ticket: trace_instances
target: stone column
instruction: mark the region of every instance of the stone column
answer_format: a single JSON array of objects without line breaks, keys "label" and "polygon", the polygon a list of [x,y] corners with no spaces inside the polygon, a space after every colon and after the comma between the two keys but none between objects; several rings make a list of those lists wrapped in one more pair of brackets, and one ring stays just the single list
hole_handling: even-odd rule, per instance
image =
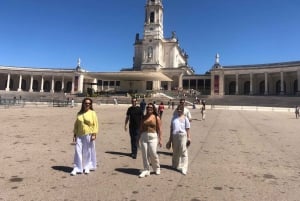
[{"label": "stone column", "polygon": [[64,92],[64,77],[63,75],[62,79],[61,83],[62,81],[61,87],[61,91]]},{"label": "stone column", "polygon": [[72,79],[72,86],[71,93],[74,94],[75,82],[75,74]]},{"label": "stone column", "polygon": [[53,93],[54,93],[54,76],[52,76],[51,84],[51,88],[50,92]]},{"label": "stone column", "polygon": [[7,81],[7,85],[5,91],[10,91],[10,73],[8,73]]},{"label": "stone column", "polygon": [[268,73],[266,72],[264,73],[265,77],[265,90],[264,95],[268,95]]},{"label": "stone column", "polygon": [[21,87],[22,85],[22,75],[20,73],[19,80],[19,86],[17,91],[22,91]]},{"label": "stone column", "polygon": [[30,85],[29,92],[33,92],[33,75],[31,75],[30,81]]},{"label": "stone column", "polygon": [[215,95],[214,90],[214,80],[215,74],[213,71],[211,74],[211,90],[210,88],[211,92],[210,94],[213,96]]},{"label": "stone column", "polygon": [[223,96],[225,93],[225,88],[224,85],[225,87],[224,80],[224,71],[221,71],[219,75],[219,95]]},{"label": "stone column", "polygon": [[281,84],[280,89],[280,95],[284,95],[284,80],[283,73],[281,70],[280,74],[281,78],[280,83]]},{"label": "stone column", "polygon": [[40,92],[44,92],[43,87],[44,89],[44,78],[42,74],[41,83],[41,87]]},{"label": "stone column", "polygon": [[250,95],[253,95],[253,73],[250,73]]},{"label": "stone column", "polygon": [[239,81],[238,77],[239,79],[239,74],[236,74],[236,90],[235,95],[238,95],[239,93],[239,89],[238,84],[239,86],[238,79]]},{"label": "stone column", "polygon": [[80,74],[79,77],[78,90],[79,93],[83,93],[83,89],[84,75]]},{"label": "stone column", "polygon": [[179,78],[178,83],[179,86],[178,87],[180,90],[182,87],[182,80],[183,74],[180,74],[178,80]]}]

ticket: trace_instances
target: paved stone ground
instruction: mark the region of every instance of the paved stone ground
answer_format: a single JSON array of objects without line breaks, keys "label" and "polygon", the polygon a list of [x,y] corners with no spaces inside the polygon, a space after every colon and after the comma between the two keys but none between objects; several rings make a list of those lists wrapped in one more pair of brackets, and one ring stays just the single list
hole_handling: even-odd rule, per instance
[{"label": "paved stone ground", "polygon": [[[220,110],[207,110],[207,120],[200,121],[200,111],[191,109],[194,120],[191,127],[192,142],[189,152],[189,170],[186,176],[171,169],[171,152],[165,148],[159,149],[162,170],[160,175],[153,174],[146,178],[138,178],[139,171],[142,167],[142,161],[140,151],[136,160],[129,158],[130,149],[128,133],[123,130],[125,114],[127,107],[123,105],[113,106],[102,105],[94,107],[99,116],[100,126],[100,134],[97,139],[96,145],[99,163],[99,169],[87,175],[70,176],[74,152],[74,147],[72,143],[72,129],[76,114],[79,108],[54,108],[50,107],[30,108],[17,108],[1,109],[0,122],[1,149],[0,154],[0,200],[13,201],[17,200],[28,201],[46,200],[53,201],[71,201],[75,200],[86,201],[98,200],[107,201],[212,201],[300,201],[300,119],[295,119],[294,114],[289,112],[267,112]],[[163,121],[164,145],[169,135],[169,126],[172,110],[165,110]]]}]

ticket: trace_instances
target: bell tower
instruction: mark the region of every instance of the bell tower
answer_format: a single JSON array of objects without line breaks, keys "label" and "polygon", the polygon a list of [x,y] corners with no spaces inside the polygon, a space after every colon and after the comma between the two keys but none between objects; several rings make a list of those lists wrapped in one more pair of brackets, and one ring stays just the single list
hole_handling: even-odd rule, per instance
[{"label": "bell tower", "polygon": [[147,3],[145,7],[145,13],[144,32],[144,39],[163,39],[163,9],[162,0],[147,0]]}]

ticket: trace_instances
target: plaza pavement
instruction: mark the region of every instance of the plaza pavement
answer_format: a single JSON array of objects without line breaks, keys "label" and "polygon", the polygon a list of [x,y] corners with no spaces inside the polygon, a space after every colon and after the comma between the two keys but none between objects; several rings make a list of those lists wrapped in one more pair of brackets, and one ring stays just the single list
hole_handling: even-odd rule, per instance
[{"label": "plaza pavement", "polygon": [[[98,115],[100,124],[100,131],[96,143],[99,165],[98,169],[88,175],[70,176],[74,152],[74,146],[72,142],[72,128],[79,106],[74,108],[42,107],[0,109],[0,148],[0,200],[11,201],[38,201],[71,201],[75,200],[86,201],[98,200],[103,201],[257,201],[300,201],[300,119],[295,119],[294,114],[290,112],[224,110],[207,110],[207,117],[206,121],[200,121],[200,109],[190,109],[193,117],[191,132],[192,141],[189,151],[189,173],[185,176],[171,169],[171,151],[164,147],[159,149],[161,165],[161,175],[152,174],[146,178],[138,178],[139,170],[143,167],[140,151],[136,160],[129,158],[130,149],[128,133],[124,131],[125,112],[128,106],[122,105],[95,105],[95,109]],[[172,109],[166,109],[163,118],[163,139],[165,144],[169,135],[169,127]]]}]

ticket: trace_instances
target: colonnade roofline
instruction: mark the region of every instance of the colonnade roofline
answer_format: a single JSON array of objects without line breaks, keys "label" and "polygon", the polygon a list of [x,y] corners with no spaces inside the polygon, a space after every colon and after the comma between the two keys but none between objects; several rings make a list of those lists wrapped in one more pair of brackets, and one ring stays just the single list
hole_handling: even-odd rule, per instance
[{"label": "colonnade roofline", "polygon": [[8,66],[4,66],[0,65],[0,70],[4,70],[19,71],[28,71],[33,72],[31,71],[37,72],[41,71],[42,72],[74,72],[77,70],[73,68],[74,69],[69,68],[71,69],[63,68],[43,68],[27,67],[22,67]]},{"label": "colonnade roofline", "polygon": [[291,61],[289,62],[281,62],[275,63],[259,64],[243,65],[239,65],[225,66],[221,66],[226,69],[235,68],[233,69],[242,68],[242,69],[245,68],[276,68],[289,67],[300,66],[300,61]]}]

